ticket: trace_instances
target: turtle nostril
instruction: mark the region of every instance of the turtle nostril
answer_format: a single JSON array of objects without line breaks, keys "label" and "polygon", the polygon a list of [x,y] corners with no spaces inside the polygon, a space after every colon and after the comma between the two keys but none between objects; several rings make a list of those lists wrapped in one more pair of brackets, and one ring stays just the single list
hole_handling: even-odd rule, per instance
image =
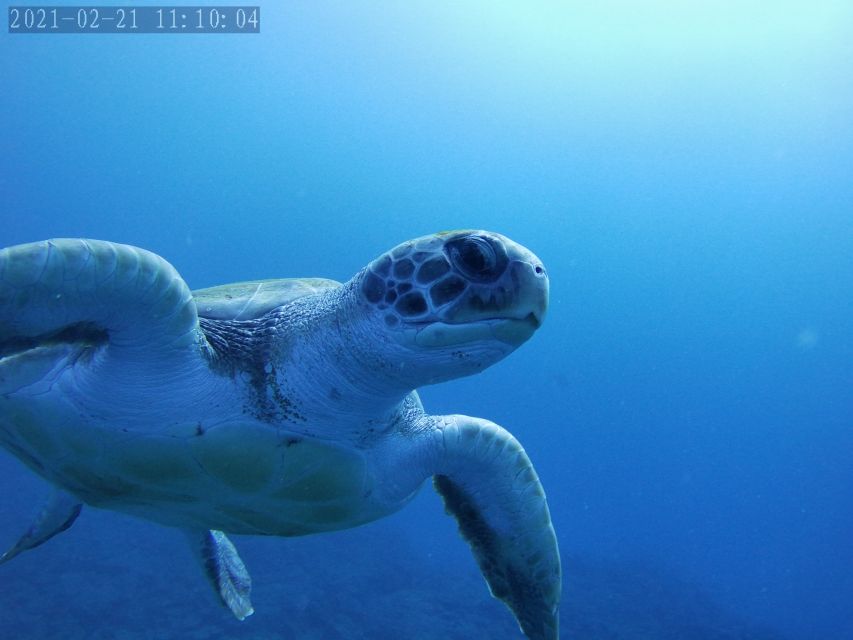
[{"label": "turtle nostril", "polygon": [[543,275],[545,271],[544,272],[544,268],[540,265],[536,265],[534,270],[537,275]]}]

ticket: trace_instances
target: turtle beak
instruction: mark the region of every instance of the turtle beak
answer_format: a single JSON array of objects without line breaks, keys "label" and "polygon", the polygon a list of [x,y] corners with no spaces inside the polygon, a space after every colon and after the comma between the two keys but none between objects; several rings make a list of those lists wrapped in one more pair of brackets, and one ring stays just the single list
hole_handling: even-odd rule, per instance
[{"label": "turtle beak", "polygon": [[539,328],[544,320],[549,302],[549,280],[543,264],[531,253],[530,259],[518,264],[514,276],[517,276],[519,296],[518,308],[525,318],[535,323],[535,328]]},{"label": "turtle beak", "polygon": [[515,285],[515,295],[510,309],[508,309],[505,317],[497,321],[492,330],[497,339],[515,348],[530,338],[543,323],[549,302],[549,281],[545,270],[541,263],[534,255],[528,252],[527,259],[514,261],[510,266],[512,281]]}]

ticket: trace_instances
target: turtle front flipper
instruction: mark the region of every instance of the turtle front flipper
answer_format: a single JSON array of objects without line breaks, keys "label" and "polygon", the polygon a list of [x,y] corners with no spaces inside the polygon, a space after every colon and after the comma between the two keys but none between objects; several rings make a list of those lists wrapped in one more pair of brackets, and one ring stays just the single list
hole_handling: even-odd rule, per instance
[{"label": "turtle front flipper", "polygon": [[135,354],[135,360],[157,358],[165,351],[172,352],[199,342],[196,307],[189,289],[175,269],[161,257],[139,248],[102,241],[77,239],[57,239],[0,249],[0,358],[47,344],[75,341],[83,341],[107,345],[110,350]]},{"label": "turtle front flipper", "polygon": [[82,508],[82,504],[79,499],[59,489],[55,488],[27,530],[13,546],[0,557],[0,564],[7,562],[21,553],[39,546],[56,535],[66,530],[74,523]]},{"label": "turtle front flipper", "polygon": [[457,415],[436,419],[442,432],[438,468],[434,478],[435,489],[442,495],[447,512],[457,519],[461,535],[468,541],[493,596],[503,601],[514,614],[522,630],[530,640],[556,640],[559,634],[558,613],[561,588],[561,570],[558,546],[543,488],[529,458],[518,441],[503,428],[485,420]]},{"label": "turtle front flipper", "polygon": [[222,531],[214,530],[200,532],[188,530],[186,532],[192,549],[221,601],[234,615],[240,621],[253,614],[254,610],[250,600],[251,588],[251,578],[246,567],[233,544]]}]

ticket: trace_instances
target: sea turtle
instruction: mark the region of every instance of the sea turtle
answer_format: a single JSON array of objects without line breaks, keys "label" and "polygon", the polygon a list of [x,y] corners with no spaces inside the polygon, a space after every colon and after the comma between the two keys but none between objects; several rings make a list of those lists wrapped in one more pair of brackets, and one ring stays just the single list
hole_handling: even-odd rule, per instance
[{"label": "sea turtle", "polygon": [[0,444],[57,488],[33,523],[2,561],[38,545],[73,524],[82,504],[121,511],[185,530],[221,600],[241,620],[252,613],[249,575],[226,533],[294,536],[353,527],[385,516],[403,507],[430,476],[472,550],[493,595],[505,602],[530,640],[557,639],[561,572],[558,548],[542,486],[524,449],[510,433],[488,420],[460,415],[426,415],[415,388],[479,372],[516,350],[541,325],[548,302],[548,276],[536,255],[505,237],[488,231],[455,231],[412,239],[379,256],[344,284],[324,279],[288,279],[242,282],[192,292],[168,261],[143,249],[98,240],[60,239],[10,247],[0,251]]}]

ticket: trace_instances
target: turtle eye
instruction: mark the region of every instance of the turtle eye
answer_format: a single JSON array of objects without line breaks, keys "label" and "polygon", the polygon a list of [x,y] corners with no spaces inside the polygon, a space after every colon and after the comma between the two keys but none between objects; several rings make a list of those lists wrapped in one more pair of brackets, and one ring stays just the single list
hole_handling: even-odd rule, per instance
[{"label": "turtle eye", "polygon": [[498,260],[494,247],[485,239],[478,236],[469,236],[448,242],[446,248],[452,263],[463,275],[475,280],[490,280],[499,275],[496,271]]}]

